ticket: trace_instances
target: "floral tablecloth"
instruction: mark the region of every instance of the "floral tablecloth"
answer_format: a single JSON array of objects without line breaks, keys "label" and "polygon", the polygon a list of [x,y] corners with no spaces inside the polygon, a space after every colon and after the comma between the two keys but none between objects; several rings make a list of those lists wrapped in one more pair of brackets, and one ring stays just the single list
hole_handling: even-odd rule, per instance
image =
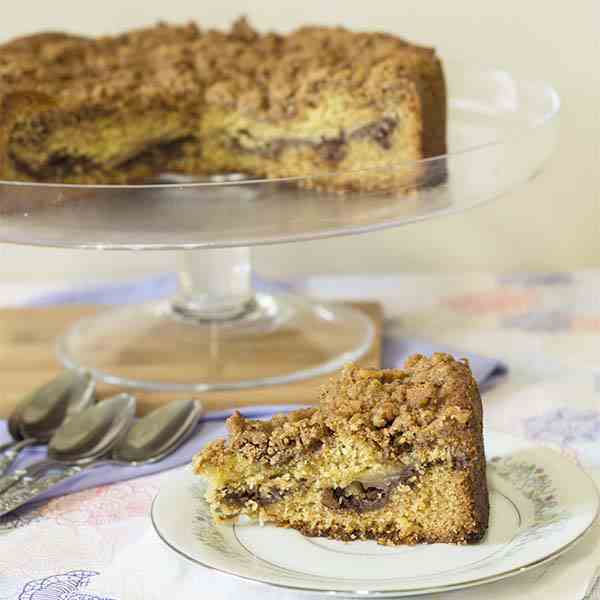
[{"label": "floral tablecloth", "polygon": [[[400,342],[404,338],[424,338],[440,344],[500,358],[509,366],[509,374],[484,392],[485,426],[559,447],[582,463],[600,482],[600,272],[586,271],[576,273],[437,276],[410,275],[313,277],[295,284],[301,291],[324,298],[377,299],[385,306],[387,338]],[[257,598],[296,598],[295,594],[255,586],[194,566],[162,546],[151,528],[148,516],[150,503],[169,472],[89,490],[53,500],[38,509],[0,522],[0,600],[54,600],[95,599],[128,600]],[[597,523],[585,539],[563,557],[532,571],[501,582],[438,596],[445,599],[499,598],[580,600],[600,560],[600,528]],[[0,293],[4,304],[23,302],[41,291],[8,284]]]}]

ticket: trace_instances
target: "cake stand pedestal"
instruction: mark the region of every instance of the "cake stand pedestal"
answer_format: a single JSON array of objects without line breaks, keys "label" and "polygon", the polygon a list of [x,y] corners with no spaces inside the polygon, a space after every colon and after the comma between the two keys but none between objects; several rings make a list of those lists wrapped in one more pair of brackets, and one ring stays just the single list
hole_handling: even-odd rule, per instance
[{"label": "cake stand pedestal", "polygon": [[[329,305],[289,294],[273,295],[253,292],[251,281],[250,249],[245,247],[227,249],[183,251],[179,293],[175,298],[115,309],[80,321],[58,342],[59,357],[67,367],[89,369],[97,379],[119,386],[130,386],[157,391],[204,391],[237,389],[287,383],[317,376],[337,369],[347,362],[356,361],[368,351],[374,340],[374,325],[364,313],[344,305]],[[194,381],[182,382],[160,367],[173,355],[186,357],[185,364],[193,366]],[[142,350],[145,356],[151,351],[152,363],[140,369],[139,356]]]}]

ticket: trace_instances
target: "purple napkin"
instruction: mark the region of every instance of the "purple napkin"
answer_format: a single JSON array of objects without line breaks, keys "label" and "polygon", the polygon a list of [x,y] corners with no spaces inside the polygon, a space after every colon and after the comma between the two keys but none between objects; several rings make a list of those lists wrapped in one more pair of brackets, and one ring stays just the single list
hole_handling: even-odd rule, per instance
[{"label": "purple napkin", "polygon": [[[38,499],[43,500],[97,486],[152,474],[189,463],[196,452],[208,442],[225,433],[224,421],[233,412],[229,410],[206,414],[189,440],[172,455],[157,463],[137,467],[115,466],[101,466],[85,472],[55,487]],[[95,288],[74,289],[44,294],[25,304],[29,306],[90,303],[101,304],[132,304],[173,295],[177,288],[176,275],[166,274],[127,283],[107,285]],[[416,353],[429,355],[436,351],[445,351],[455,356],[468,359],[474,375],[482,389],[487,389],[508,372],[506,366],[499,360],[469,353],[424,340],[398,338],[384,334],[383,351],[383,365],[388,368],[401,366],[409,355]],[[268,418],[278,412],[287,412],[298,409],[299,405],[255,406],[239,411],[245,416],[253,418]],[[274,282],[254,277],[255,290],[269,292],[302,290],[301,282]],[[26,449],[16,466],[20,468],[46,456],[45,447]],[[0,444],[10,440],[5,421],[0,421]]]}]

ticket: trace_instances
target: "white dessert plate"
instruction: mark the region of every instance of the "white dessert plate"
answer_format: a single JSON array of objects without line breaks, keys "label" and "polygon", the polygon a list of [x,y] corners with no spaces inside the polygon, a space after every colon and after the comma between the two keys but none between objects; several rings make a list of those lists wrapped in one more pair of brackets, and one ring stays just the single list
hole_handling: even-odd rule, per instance
[{"label": "white dessert plate", "polygon": [[152,509],[152,520],[159,537],[173,550],[197,564],[242,578],[302,592],[339,597],[394,597],[423,594],[478,585],[514,575],[553,559],[569,549],[585,534],[596,518],[599,502],[595,485],[582,469],[571,460],[554,451],[505,434],[488,431],[486,438],[491,509],[489,530],[483,541],[477,545],[463,546],[439,544],[404,547],[384,547],[370,541],[342,542],[321,538],[308,538],[295,531],[267,525],[217,525],[212,522],[204,496],[204,482],[187,468],[176,472],[155,498]]}]

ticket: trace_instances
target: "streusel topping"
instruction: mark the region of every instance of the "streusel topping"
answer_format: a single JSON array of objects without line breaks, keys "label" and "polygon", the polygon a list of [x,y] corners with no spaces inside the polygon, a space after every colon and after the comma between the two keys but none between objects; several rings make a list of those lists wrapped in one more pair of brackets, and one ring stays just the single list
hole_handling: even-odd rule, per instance
[{"label": "streusel topping", "polygon": [[208,462],[218,460],[225,448],[240,453],[250,461],[267,463],[274,466],[284,464],[305,454],[316,451],[333,432],[346,430],[360,434],[380,448],[384,456],[391,459],[423,445],[430,445],[450,434],[458,446],[462,446],[461,439],[465,440],[465,450],[471,451],[467,444],[469,425],[476,409],[478,392],[466,361],[457,361],[447,354],[437,353],[430,358],[415,354],[407,360],[403,369],[368,369],[353,365],[348,366],[322,388],[320,407],[277,416],[269,421],[249,420],[237,413],[228,419],[229,439],[205,450],[202,459]]},{"label": "streusel topping", "polygon": [[321,409],[326,417],[340,418],[350,421],[357,418],[369,422],[373,428],[380,428],[391,422],[405,410],[420,415],[420,421],[426,421],[444,405],[451,405],[457,408],[471,409],[469,398],[475,390],[473,381],[467,361],[458,361],[448,354],[436,353],[430,358],[417,354],[408,358],[403,369],[367,369],[353,365],[347,366],[339,377],[333,378],[321,391]]},{"label": "streusel topping", "polygon": [[272,33],[260,34],[242,18],[227,32],[203,29],[192,23],[181,26],[163,24],[113,37],[90,38],[54,33],[32,36],[0,46],[0,91],[37,89],[57,97],[71,109],[83,103],[101,105],[107,101],[162,103],[167,105],[184,101],[191,95],[203,97],[207,103],[242,110],[267,118],[293,117],[306,108],[316,105],[323,89],[329,86],[343,87],[366,103],[377,101],[383,89],[411,84],[412,71],[434,52],[430,49],[416,47],[395,36],[381,33],[354,33],[341,28],[305,27],[285,36]]}]

